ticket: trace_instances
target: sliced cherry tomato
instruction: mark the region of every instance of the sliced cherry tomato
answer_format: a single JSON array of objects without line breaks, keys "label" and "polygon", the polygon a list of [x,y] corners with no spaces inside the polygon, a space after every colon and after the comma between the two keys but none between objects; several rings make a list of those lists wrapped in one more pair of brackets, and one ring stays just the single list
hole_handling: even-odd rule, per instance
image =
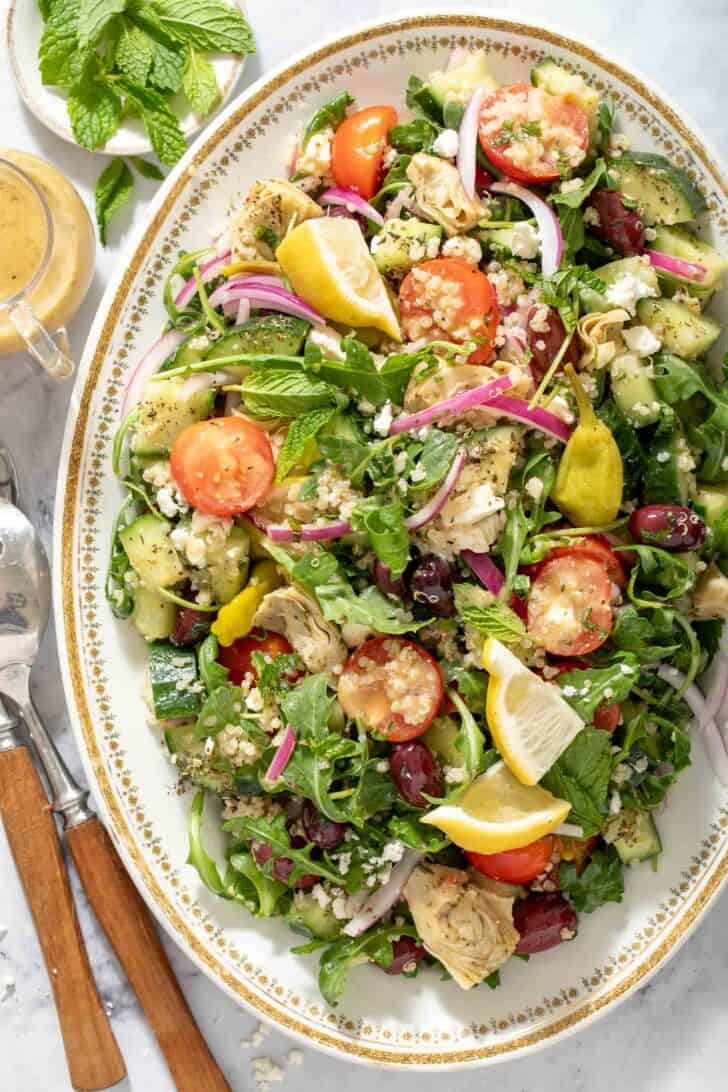
[{"label": "sliced cherry tomato", "polygon": [[355,191],[366,199],[373,197],[378,189],[384,153],[387,145],[387,133],[397,122],[398,116],[396,110],[389,106],[372,106],[350,115],[341,123],[334,136],[332,148],[332,173],[338,186]]},{"label": "sliced cherry tomato", "polygon": [[417,340],[423,336],[431,340],[438,337],[458,343],[474,340],[479,346],[469,355],[468,362],[472,364],[484,364],[494,356],[494,344],[499,318],[499,313],[495,290],[486,276],[473,265],[456,258],[441,258],[424,262],[415,267],[403,280],[399,293],[401,326],[407,340]]},{"label": "sliced cherry tomato", "polygon": [[608,637],[612,627],[611,588],[609,576],[603,565],[589,557],[568,555],[554,558],[543,564],[531,585],[528,603],[528,631],[552,655],[570,657],[583,655],[601,646]]},{"label": "sliced cherry tomato", "polygon": [[[292,653],[292,647],[285,637],[273,632],[266,633],[261,630],[253,630],[250,634],[235,641],[228,647],[220,647],[217,658],[218,662],[229,670],[229,682],[239,686],[248,675],[257,678],[257,673],[252,661],[252,653],[257,652],[272,658]],[[303,673],[294,671],[288,681],[293,681]]]},{"label": "sliced cherry tomato", "polygon": [[490,878],[501,882],[517,885],[528,884],[542,874],[552,859],[555,843],[554,837],[549,835],[521,848],[493,854],[466,853],[470,864],[479,871]]},{"label": "sliced cherry tomato", "polygon": [[444,687],[437,661],[422,647],[410,640],[388,636],[369,639],[351,655],[345,664],[338,685],[338,698],[346,715],[361,721],[367,730],[380,734],[390,742],[404,742],[420,736],[438,714],[442,701]]},{"label": "sliced cherry tomato", "polygon": [[589,140],[589,122],[585,111],[564,99],[523,82],[500,88],[485,100],[480,111],[479,136],[481,146],[488,159],[508,177],[527,183],[551,182],[579,166],[585,157]]},{"label": "sliced cherry tomato", "polygon": [[194,508],[206,514],[227,517],[246,512],[265,496],[273,483],[275,468],[273,453],[266,433],[256,425],[239,417],[220,417],[199,422],[185,428],[175,439],[170,454],[171,473],[186,501]]},{"label": "sliced cherry tomato", "polygon": [[576,558],[585,557],[603,565],[611,581],[623,590],[627,585],[627,576],[619,554],[614,552],[605,536],[598,534],[586,535],[582,540],[569,545],[553,547],[543,561],[531,569],[533,575],[537,574],[541,567],[553,559],[559,557],[572,557]]}]

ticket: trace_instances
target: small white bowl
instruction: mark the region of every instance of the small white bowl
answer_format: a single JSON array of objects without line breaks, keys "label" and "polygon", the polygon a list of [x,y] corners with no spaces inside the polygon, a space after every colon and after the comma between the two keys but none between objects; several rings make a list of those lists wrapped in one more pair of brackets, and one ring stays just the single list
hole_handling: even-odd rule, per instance
[{"label": "small white bowl", "polygon": [[[6,26],[6,38],[8,53],[18,89],[26,105],[44,125],[61,138],[78,146],[72,131],[66,105],[66,95],[63,89],[45,86],[42,82],[38,64],[38,49],[44,25],[38,6],[35,2],[20,2],[10,0]],[[179,95],[172,100],[172,107],[179,120],[184,135],[188,138],[208,123],[229,99],[237,83],[245,62],[245,57],[238,58],[220,54],[211,56],[221,96],[217,109],[209,114],[202,116],[191,111],[183,96]],[[151,153],[152,147],[140,118],[126,118],[109,142],[93,150],[103,155],[136,156]],[[244,0],[234,0],[238,7],[245,14]]]}]

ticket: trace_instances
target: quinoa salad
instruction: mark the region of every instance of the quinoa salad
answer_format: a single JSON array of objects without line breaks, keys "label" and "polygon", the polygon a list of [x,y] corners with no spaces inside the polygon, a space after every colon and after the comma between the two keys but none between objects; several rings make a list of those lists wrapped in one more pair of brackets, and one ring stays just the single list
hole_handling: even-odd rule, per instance
[{"label": "quinoa salad", "polygon": [[[530,83],[499,85],[484,54],[456,51],[446,69],[410,79],[401,105],[361,105],[345,89],[323,104],[282,151],[279,176],[258,181],[234,203],[206,249],[180,255],[164,286],[165,325],[130,377],[112,457],[125,496],[114,528],[106,591],[111,611],[130,622],[148,645],[150,722],[191,799],[188,862],[208,889],[252,916],[285,918],[295,953],[315,953],[321,995],[334,1006],[363,962],[405,978],[435,971],[465,989],[498,986],[510,963],[578,939],[580,917],[622,899],[631,869],[660,867],[660,812],[693,747],[705,747],[717,778],[728,785],[728,666],[719,649],[728,605],[728,361],[713,349],[721,331],[709,308],[728,262],[703,237],[705,203],[689,174],[662,156],[633,149],[615,128],[613,106],[579,76],[550,60],[532,69]],[[204,801],[224,831],[225,854],[213,857],[201,838]],[[709,687],[695,683],[715,658]]]}]

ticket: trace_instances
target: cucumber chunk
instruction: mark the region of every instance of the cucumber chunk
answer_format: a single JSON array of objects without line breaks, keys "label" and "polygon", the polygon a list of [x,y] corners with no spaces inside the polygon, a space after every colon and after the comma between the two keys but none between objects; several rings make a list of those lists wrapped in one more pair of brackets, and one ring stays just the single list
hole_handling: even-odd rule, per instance
[{"label": "cucumber chunk", "polygon": [[187,399],[181,396],[187,380],[183,377],[177,377],[163,381],[147,382],[138,410],[138,416],[131,440],[131,451],[138,455],[161,455],[167,453],[176,437],[187,426],[208,417],[213,410],[215,395],[214,388],[193,392]]},{"label": "cucumber chunk", "polygon": [[701,510],[708,525],[712,527],[717,523],[721,516],[728,512],[728,483],[701,483],[696,491],[695,500],[695,507]]},{"label": "cucumber chunk", "polygon": [[442,765],[459,768],[464,766],[465,761],[463,753],[457,748],[457,742],[461,735],[461,729],[458,721],[455,717],[447,716],[441,716],[436,718],[424,734],[422,740],[440,761]]},{"label": "cucumber chunk", "polygon": [[[657,273],[647,258],[639,256],[632,256],[609,262],[595,270],[595,274],[608,288],[624,278],[634,278],[643,284],[651,296],[659,296],[659,287]],[[588,312],[603,312],[621,305],[609,300],[606,295],[587,288],[580,290],[580,298],[583,309]]]},{"label": "cucumber chunk", "polygon": [[666,281],[681,285],[688,285],[697,294],[710,294],[719,286],[720,278],[728,266],[728,260],[707,243],[702,240],[694,233],[684,228],[661,225],[656,229],[655,239],[650,244],[655,250],[689,262],[704,266],[707,272],[703,279],[695,280],[659,269],[658,276]]},{"label": "cucumber chunk", "polygon": [[242,527],[234,526],[222,544],[207,547],[207,574],[209,578],[212,597],[215,604],[223,605],[231,600],[246,585],[250,564],[250,539],[247,531]]},{"label": "cucumber chunk", "polygon": [[661,406],[656,386],[649,373],[649,364],[633,353],[624,353],[614,359],[610,366],[611,391],[616,404],[621,411],[635,427],[642,427],[653,424],[659,419]]},{"label": "cucumber chunk", "polygon": [[227,761],[205,753],[205,741],[197,736],[194,723],[187,723],[168,727],[164,734],[165,743],[170,753],[175,756],[175,764],[179,774],[194,784],[220,795],[228,795],[233,792],[234,779]]},{"label": "cucumber chunk", "polygon": [[175,605],[152,588],[140,584],[135,592],[134,605],[131,617],[134,625],[143,638],[150,642],[169,638],[174,630],[176,615]]},{"label": "cucumber chunk", "polygon": [[[206,353],[204,359],[212,361],[237,354],[263,354],[296,356],[300,353],[309,324],[301,319],[282,314],[254,316],[241,326],[234,328],[218,340]],[[224,369],[234,375],[245,374],[248,366],[242,365],[226,365]]]},{"label": "cucumber chunk", "polygon": [[178,583],[183,579],[185,574],[183,566],[169,536],[170,524],[148,513],[139,517],[119,532],[119,538],[126,552],[132,566],[144,584],[152,588],[165,588]]},{"label": "cucumber chunk", "polygon": [[165,641],[150,645],[149,668],[155,714],[158,720],[194,716],[199,712],[200,698],[197,686],[198,674],[196,655],[194,649],[180,648]]},{"label": "cucumber chunk", "polygon": [[341,923],[334,915],[332,910],[328,907],[322,907],[311,894],[304,891],[296,891],[289,911],[286,915],[286,921],[295,931],[304,933],[314,939],[325,940],[333,940],[341,933]]},{"label": "cucumber chunk", "polygon": [[661,340],[664,351],[669,352],[689,361],[705,355],[721,334],[721,329],[718,323],[705,315],[698,314],[685,304],[668,299],[642,299],[637,305],[637,311],[640,321],[651,329],[655,336]]},{"label": "cucumber chunk", "polygon": [[624,153],[620,158],[610,161],[609,170],[615,177],[618,190],[639,205],[644,223],[675,225],[693,220],[705,209],[705,201],[686,172],[674,166],[663,156],[647,153]]},{"label": "cucumber chunk", "polygon": [[490,72],[485,52],[480,51],[471,54],[460,64],[446,71],[436,71],[429,77],[426,86],[432,96],[441,108],[449,103],[455,103],[465,106],[477,86],[483,86],[488,92],[497,89],[497,82]]},{"label": "cucumber chunk", "polygon": [[644,493],[646,503],[670,503],[687,504],[693,489],[693,479],[691,472],[681,468],[681,457],[689,450],[682,434],[673,424],[667,423],[657,428],[647,453]]},{"label": "cucumber chunk", "polygon": [[398,275],[404,275],[417,263],[430,256],[435,257],[438,248],[432,247],[434,253],[430,255],[430,247],[433,241],[439,241],[442,235],[442,229],[439,225],[429,224],[414,218],[403,220],[399,218],[394,218],[385,222],[381,230],[371,241],[371,248],[375,263],[380,272]]},{"label": "cucumber chunk", "polygon": [[622,863],[628,865],[656,857],[662,850],[661,840],[652,816],[649,812],[632,809],[625,809],[609,820],[604,833],[604,840],[613,844]]}]

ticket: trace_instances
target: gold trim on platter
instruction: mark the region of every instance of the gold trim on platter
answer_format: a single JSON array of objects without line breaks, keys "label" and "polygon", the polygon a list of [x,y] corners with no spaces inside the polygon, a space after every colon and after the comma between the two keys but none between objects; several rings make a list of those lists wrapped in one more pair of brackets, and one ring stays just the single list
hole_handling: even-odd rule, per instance
[{"label": "gold trim on platter", "polygon": [[357,1059],[413,1067],[470,1063],[520,1052],[573,1028],[622,997],[656,968],[680,943],[728,875],[728,849],[705,870],[710,872],[673,927],[664,929],[662,938],[620,983],[596,997],[590,998],[564,1015],[517,1037],[460,1050],[416,1052],[393,1043],[388,1049],[328,1032],[278,1007],[233,975],[191,928],[160,883],[141,850],[113,786],[90,711],[83,676],[81,648],[76,612],[79,593],[76,583],[74,537],[80,521],[79,505],[83,466],[82,460],[91,404],[111,341],[134,281],[185,186],[232,131],[278,89],[326,59],[362,43],[416,29],[442,28],[443,35],[465,29],[522,35],[570,53],[590,63],[627,85],[663,119],[679,136],[712,179],[718,191],[728,199],[728,189],[717,166],[679,116],[639,80],[589,47],[551,31],[499,18],[445,13],[411,17],[371,26],[341,38],[305,56],[276,75],[228,116],[205,140],[168,191],[133,254],[112,301],[81,390],[68,463],[62,509],[61,563],[63,624],[72,696],[85,747],[95,775],[96,789],[112,821],[114,834],[137,870],[146,895],[165,922],[212,974],[243,1002],[279,1026],[328,1049]]}]

